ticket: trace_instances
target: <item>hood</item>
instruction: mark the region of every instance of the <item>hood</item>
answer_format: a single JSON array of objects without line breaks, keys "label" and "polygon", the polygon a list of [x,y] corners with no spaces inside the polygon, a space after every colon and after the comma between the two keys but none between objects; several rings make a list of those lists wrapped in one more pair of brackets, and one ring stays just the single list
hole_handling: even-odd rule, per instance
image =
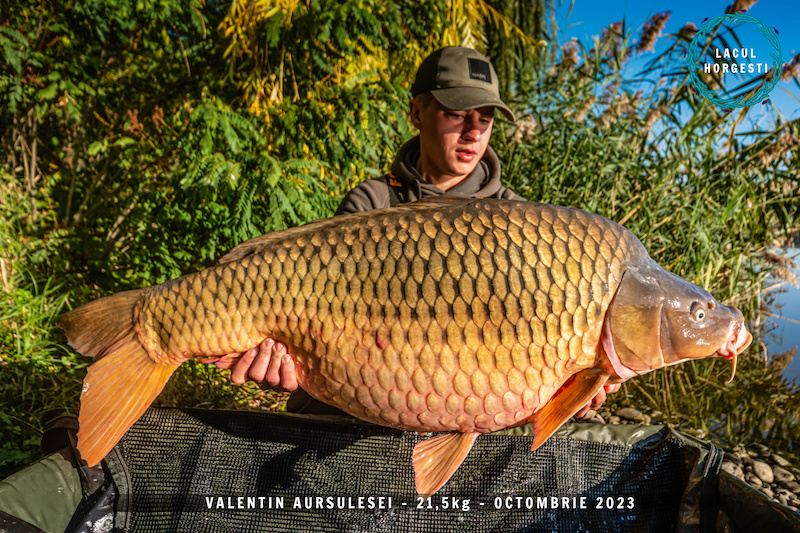
[{"label": "hood", "polygon": [[420,156],[420,137],[416,136],[404,144],[399,151],[391,167],[391,174],[408,185],[409,201],[419,200],[423,198],[446,195],[482,198],[494,196],[502,187],[501,180],[500,160],[490,145],[473,172],[462,182],[447,191],[442,190],[436,186],[424,180],[416,167]]}]

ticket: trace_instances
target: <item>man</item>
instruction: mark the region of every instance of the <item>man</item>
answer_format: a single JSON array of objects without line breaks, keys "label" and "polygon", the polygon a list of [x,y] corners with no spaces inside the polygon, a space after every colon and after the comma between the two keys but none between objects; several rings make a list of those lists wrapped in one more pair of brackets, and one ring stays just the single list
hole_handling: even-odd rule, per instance
[{"label": "man", "polygon": [[[486,198],[523,199],[500,184],[500,161],[489,145],[496,108],[509,120],[514,122],[514,115],[500,98],[496,73],[487,59],[472,49],[460,47],[447,47],[433,53],[421,63],[412,90],[413,98],[410,103],[410,118],[420,133],[401,147],[388,175],[365,181],[347,194],[338,209],[337,214],[349,213],[387,207],[428,197],[455,195]],[[260,346],[243,353],[207,360],[222,368],[230,368],[233,383],[240,384],[251,378],[262,387],[296,392],[290,401],[289,410],[296,412],[331,412],[332,408],[314,400],[298,387],[294,364],[284,344],[267,338]],[[80,498],[81,484],[77,475],[67,466],[57,463],[72,475],[69,496],[75,501],[62,498],[65,506],[60,518],[65,524],[69,521]],[[57,487],[63,485],[62,478],[40,468],[31,470],[25,475],[38,479],[41,487]],[[577,414],[581,416],[591,408],[597,408],[605,399],[606,392],[615,391],[618,386],[608,386]]]},{"label": "man", "polygon": [[[431,54],[421,63],[411,90],[410,119],[420,134],[401,146],[389,173],[381,178],[366,180],[348,193],[336,211],[336,215],[388,207],[429,197],[448,196],[525,200],[500,184],[500,160],[489,145],[496,108],[512,123],[515,115],[500,98],[498,81],[494,68],[486,58],[474,50],[462,47],[445,47]],[[264,387],[295,392],[298,388],[292,360],[283,344],[267,339],[263,344],[241,355],[235,354],[220,359],[215,363],[219,368],[232,368],[232,382],[242,384],[249,378]],[[578,412],[579,417],[603,403],[607,392],[614,392],[620,386],[614,385],[601,390],[591,403]],[[300,408],[309,396],[297,394],[290,400],[289,409]]]}]

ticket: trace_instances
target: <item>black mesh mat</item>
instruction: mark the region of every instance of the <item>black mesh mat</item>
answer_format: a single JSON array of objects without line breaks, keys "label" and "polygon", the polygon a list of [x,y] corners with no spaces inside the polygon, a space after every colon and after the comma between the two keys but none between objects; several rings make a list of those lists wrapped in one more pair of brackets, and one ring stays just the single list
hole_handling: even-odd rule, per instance
[{"label": "black mesh mat", "polygon": [[226,531],[396,531],[401,532],[480,531],[590,531],[594,532],[669,531],[677,530],[683,495],[699,457],[698,450],[681,439],[670,437],[666,429],[630,446],[553,437],[535,452],[530,452],[531,437],[515,435],[482,435],[455,476],[429,500],[421,500],[415,493],[411,460],[412,446],[425,437],[366,424],[351,419],[221,411],[149,409],[106,459],[118,491],[116,527],[138,532],[161,531],[219,532]]}]

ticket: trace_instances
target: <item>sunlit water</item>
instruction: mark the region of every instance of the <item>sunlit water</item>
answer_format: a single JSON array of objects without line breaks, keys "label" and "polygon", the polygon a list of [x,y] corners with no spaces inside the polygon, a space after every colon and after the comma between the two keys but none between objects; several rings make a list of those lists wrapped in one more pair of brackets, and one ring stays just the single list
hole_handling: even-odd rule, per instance
[{"label": "sunlit water", "polygon": [[[776,328],[763,338],[767,347],[767,351],[770,356],[776,356],[795,347],[800,352],[800,305],[800,289],[788,284],[776,295],[773,312],[781,317],[769,317]],[[797,355],[785,370],[784,374],[787,378],[795,380],[800,383],[800,355]],[[788,248],[782,254],[794,259],[795,263],[800,263],[800,248]],[[800,268],[792,270],[800,277]]]}]

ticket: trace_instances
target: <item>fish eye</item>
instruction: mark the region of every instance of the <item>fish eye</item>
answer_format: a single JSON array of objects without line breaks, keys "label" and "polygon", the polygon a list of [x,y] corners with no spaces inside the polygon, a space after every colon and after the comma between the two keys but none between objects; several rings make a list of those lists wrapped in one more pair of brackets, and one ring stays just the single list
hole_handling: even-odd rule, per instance
[{"label": "fish eye", "polygon": [[702,322],[706,317],[706,310],[702,303],[698,301],[692,303],[690,310],[690,314],[692,318],[695,322]]}]

